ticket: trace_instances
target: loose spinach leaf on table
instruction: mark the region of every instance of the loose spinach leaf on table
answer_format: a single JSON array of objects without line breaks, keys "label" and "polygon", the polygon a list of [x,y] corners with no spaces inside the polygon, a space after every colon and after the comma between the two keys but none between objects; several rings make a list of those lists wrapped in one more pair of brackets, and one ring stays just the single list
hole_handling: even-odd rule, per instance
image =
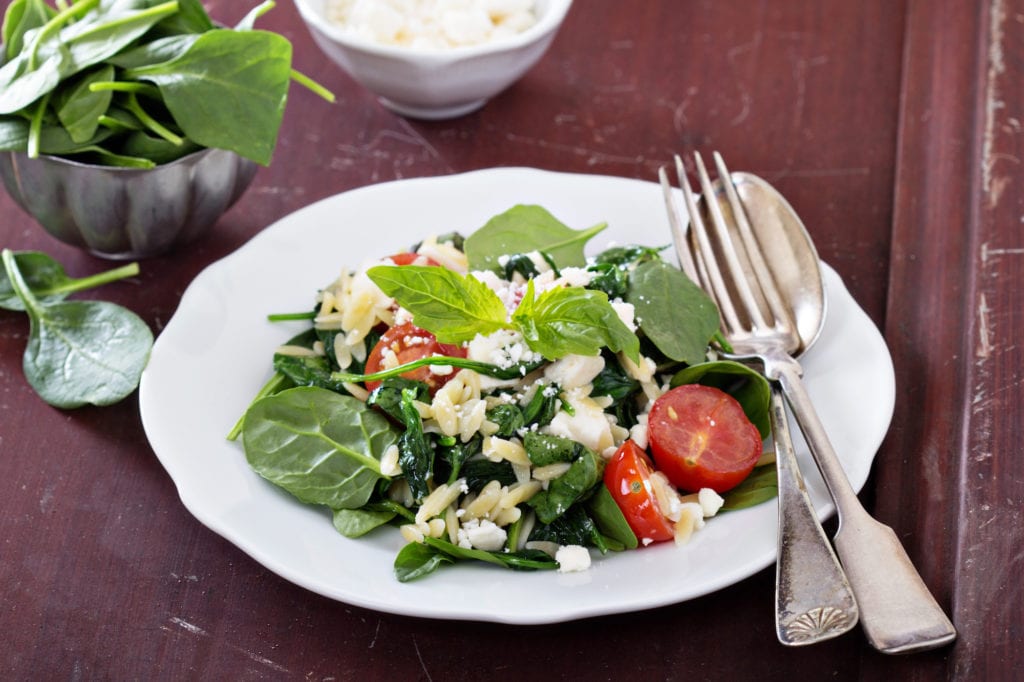
[{"label": "loose spinach leaf on table", "polygon": [[356,509],[367,503],[381,477],[380,458],[386,449],[397,441],[398,431],[388,419],[354,398],[315,387],[296,387],[256,401],[246,413],[242,429],[244,450],[250,466],[260,475],[291,493],[303,502],[326,505],[332,509]]},{"label": "loose spinach leaf on table", "polygon": [[584,230],[575,230],[565,225],[544,208],[536,205],[518,205],[492,218],[482,227],[466,238],[464,245],[470,270],[492,270],[499,273],[501,268],[499,261],[500,257],[537,251],[548,255],[559,268],[574,266],[581,267],[585,265],[584,247],[587,241],[606,227],[604,222]]},{"label": "loose spinach leaf on table", "polygon": [[[35,251],[13,252],[14,261],[23,280],[33,296],[38,302],[43,304],[62,300],[72,293],[96,287],[139,274],[138,263],[133,263],[87,277],[79,278],[72,278],[67,275],[62,265],[47,254]],[[0,273],[0,308],[19,311],[25,310],[24,302],[15,291],[7,271],[3,269]]]},{"label": "loose spinach leaf on table", "polygon": [[136,315],[123,307],[104,301],[58,301],[42,302],[36,298],[20,272],[14,253],[5,248],[2,258],[7,278],[14,293],[18,296],[30,320],[30,335],[23,359],[23,368],[26,378],[35,391],[49,404],[63,408],[74,408],[87,404],[108,405],[119,401],[135,390],[148,359],[153,337],[147,325]]}]

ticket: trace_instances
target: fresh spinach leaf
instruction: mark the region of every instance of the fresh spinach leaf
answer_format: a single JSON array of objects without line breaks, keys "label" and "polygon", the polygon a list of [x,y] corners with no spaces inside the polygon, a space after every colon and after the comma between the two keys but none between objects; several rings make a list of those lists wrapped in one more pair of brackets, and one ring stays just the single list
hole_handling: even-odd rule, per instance
[{"label": "fresh spinach leaf", "polygon": [[247,461],[258,474],[289,492],[303,502],[326,505],[332,509],[355,509],[366,504],[382,476],[379,461],[384,451],[397,441],[398,433],[389,420],[357,399],[315,387],[296,387],[256,401],[246,413],[243,425],[243,442]]},{"label": "fresh spinach leaf", "polygon": [[778,493],[777,472],[776,465],[772,463],[756,467],[748,477],[736,487],[722,494],[725,502],[720,511],[733,511],[755,506],[776,497]]},{"label": "fresh spinach leaf", "polygon": [[434,572],[443,565],[455,563],[455,559],[451,556],[425,544],[413,542],[405,545],[398,553],[394,562],[394,569],[395,575],[399,582],[408,582],[425,576]]},{"label": "fresh spinach leaf", "polygon": [[574,230],[563,224],[544,208],[536,205],[518,205],[492,218],[482,227],[466,238],[464,246],[471,270],[492,270],[499,273],[501,257],[538,251],[549,255],[559,268],[574,266],[581,267],[585,265],[584,247],[587,241],[606,227],[607,223],[602,223],[585,230]]},{"label": "fresh spinach leaf", "polygon": [[135,390],[148,359],[153,339],[150,329],[138,316],[123,307],[104,301],[65,301],[39,302],[20,273],[13,251],[3,249],[2,258],[7,278],[14,293],[19,297],[30,320],[30,335],[23,359],[23,370],[30,385],[49,404],[62,408],[74,408],[87,404],[108,405],[119,401]]},{"label": "fresh spinach leaf", "polygon": [[291,76],[291,45],[283,36],[269,32],[217,29],[201,34],[184,54],[164,63],[127,69],[124,77],[155,83],[159,88],[165,104],[186,136],[203,146],[230,150],[264,165],[270,163],[284,109]]},{"label": "fresh spinach leaf", "polygon": [[6,61],[14,58],[23,48],[23,40],[26,32],[43,26],[52,18],[55,13],[43,0],[14,0],[8,7],[3,21],[2,36],[2,41],[4,45]]},{"label": "fresh spinach leaf", "polygon": [[639,265],[632,273],[626,300],[633,304],[640,329],[668,358],[692,365],[705,361],[709,341],[719,327],[718,309],[709,297],[680,270],[660,260],[650,260]]},{"label": "fresh spinach leaf", "polygon": [[427,266],[408,265],[399,267],[381,266],[370,268],[367,273],[371,280],[386,294],[394,298],[404,308],[413,314],[415,324],[430,331],[443,343],[459,343],[470,340],[478,334],[489,334],[508,327],[508,313],[500,298],[491,289],[471,275],[462,275],[446,268]]},{"label": "fresh spinach leaf", "polygon": [[584,502],[587,508],[602,534],[616,543],[620,544],[623,549],[635,549],[639,544],[638,539],[626,520],[622,511],[604,484],[597,486],[594,494]]},{"label": "fresh spinach leaf", "polygon": [[715,387],[731,395],[739,402],[748,418],[758,429],[762,438],[766,438],[771,432],[770,419],[770,384],[760,373],[741,363],[733,361],[712,361],[685,368],[674,375],[671,381],[672,386],[696,383]]},{"label": "fresh spinach leaf", "polygon": [[333,524],[336,530],[346,537],[353,538],[361,537],[376,528],[388,523],[396,517],[396,511],[388,509],[378,509],[365,507],[358,509],[343,509],[333,510]]},{"label": "fresh spinach leaf", "polygon": [[519,305],[511,319],[532,350],[550,359],[557,359],[570,354],[596,355],[604,346],[615,352],[622,352],[636,362],[639,357],[639,340],[620,318],[603,292],[577,287],[552,288],[536,297],[532,279]]},{"label": "fresh spinach leaf", "polygon": [[114,78],[114,67],[109,64],[84,73],[78,78],[57,89],[52,103],[61,124],[75,143],[85,143],[93,138],[99,125],[100,116],[109,109],[113,93],[109,91],[90,91],[91,83],[110,81]]}]

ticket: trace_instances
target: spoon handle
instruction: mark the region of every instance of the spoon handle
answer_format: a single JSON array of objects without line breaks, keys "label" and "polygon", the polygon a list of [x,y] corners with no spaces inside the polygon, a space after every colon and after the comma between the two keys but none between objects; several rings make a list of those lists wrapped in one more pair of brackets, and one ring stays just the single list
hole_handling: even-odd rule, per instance
[{"label": "spoon handle", "polygon": [[776,629],[779,642],[789,646],[802,646],[834,638],[852,629],[858,621],[858,608],[848,580],[816,515],[804,484],[793,447],[784,400],[780,388],[773,381],[771,395],[771,419],[778,478],[779,534],[776,582]]},{"label": "spoon handle", "polygon": [[800,378],[799,365],[795,362],[781,364],[776,374],[810,449],[811,453],[836,504],[840,525],[835,538],[836,549],[846,571],[860,610],[860,621],[870,644],[883,653],[906,653],[936,648],[955,640],[956,630],[928,589],[892,529],[876,521],[863,508],[849,482]]}]

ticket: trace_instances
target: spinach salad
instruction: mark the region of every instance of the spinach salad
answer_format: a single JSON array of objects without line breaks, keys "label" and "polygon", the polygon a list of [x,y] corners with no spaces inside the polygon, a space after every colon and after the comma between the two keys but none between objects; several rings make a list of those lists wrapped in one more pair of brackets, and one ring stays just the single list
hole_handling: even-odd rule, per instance
[{"label": "spinach salad", "polygon": [[606,226],[572,230],[540,206],[520,205],[494,217],[474,233],[432,236],[411,248],[349,270],[316,294],[311,311],[270,315],[270,320],[310,320],[310,327],[275,350],[272,375],[228,437],[241,440],[250,468],[305,503],[330,508],[336,530],[351,539],[395,525],[407,542],[395,558],[395,575],[402,582],[422,577],[449,563],[473,560],[519,569],[584,570],[593,552],[624,551],[671,539],[682,544],[716,512],[755,505],[776,495],[774,466],[762,459],[762,439],[768,435],[768,384],[760,375],[740,363],[717,360],[710,344],[718,337],[718,310],[704,292],[661,256],[665,247],[613,246],[588,259],[585,244]]}]

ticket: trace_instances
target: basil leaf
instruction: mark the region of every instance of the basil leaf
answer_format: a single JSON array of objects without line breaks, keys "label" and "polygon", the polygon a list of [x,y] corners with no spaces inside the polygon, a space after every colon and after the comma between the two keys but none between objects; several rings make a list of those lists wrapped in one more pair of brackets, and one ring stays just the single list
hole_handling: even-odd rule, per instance
[{"label": "basil leaf", "polygon": [[649,260],[638,265],[631,275],[626,300],[633,305],[640,329],[664,355],[673,360],[693,365],[705,361],[709,341],[719,326],[718,310],[712,300],[680,270],[660,260]]},{"label": "basil leaf", "polygon": [[508,327],[508,312],[500,299],[491,289],[471,275],[462,275],[442,267],[406,265],[402,266],[375,266],[366,272],[373,282],[414,316],[414,324],[432,332],[442,343],[459,343],[470,340],[478,334],[489,334]]},{"label": "basil leaf", "polygon": [[379,460],[384,451],[397,440],[396,429],[386,417],[367,407],[360,400],[315,387],[297,387],[256,401],[246,413],[243,426],[243,441],[246,457],[253,470],[271,482],[285,489],[303,502],[325,505],[333,509],[358,508],[366,504],[381,476]]},{"label": "basil leaf", "polygon": [[588,229],[579,231],[569,228],[542,207],[534,205],[518,205],[492,218],[482,227],[466,238],[464,246],[470,269],[500,271],[499,258],[534,251],[547,253],[559,268],[572,266],[581,267],[585,265],[584,245],[590,238],[605,228],[608,224],[602,223]]},{"label": "basil leaf", "polygon": [[291,44],[283,37],[271,32],[216,29],[200,35],[185,53],[168,62],[125,70],[125,77],[152,82],[159,87],[166,106],[186,136],[202,146],[226,149],[264,165],[269,165],[282,118],[291,76]]},{"label": "basil leaf", "polygon": [[635,362],[639,357],[639,341],[635,334],[623,323],[603,292],[575,287],[553,288],[535,298],[532,279],[517,310],[513,313],[512,322],[523,335],[531,349],[550,359],[557,359],[571,354],[596,355],[603,346],[615,352],[623,352]]},{"label": "basil leaf", "polygon": [[722,494],[725,502],[720,511],[733,511],[755,506],[776,497],[778,493],[777,474],[776,464],[772,463],[756,467],[748,477],[736,487]]},{"label": "basil leaf", "polygon": [[671,381],[672,386],[697,383],[717,388],[731,395],[739,402],[748,418],[757,427],[762,438],[767,438],[771,431],[770,418],[770,385],[763,375],[744,364],[733,361],[715,361],[702,363],[685,368],[674,375]]}]

